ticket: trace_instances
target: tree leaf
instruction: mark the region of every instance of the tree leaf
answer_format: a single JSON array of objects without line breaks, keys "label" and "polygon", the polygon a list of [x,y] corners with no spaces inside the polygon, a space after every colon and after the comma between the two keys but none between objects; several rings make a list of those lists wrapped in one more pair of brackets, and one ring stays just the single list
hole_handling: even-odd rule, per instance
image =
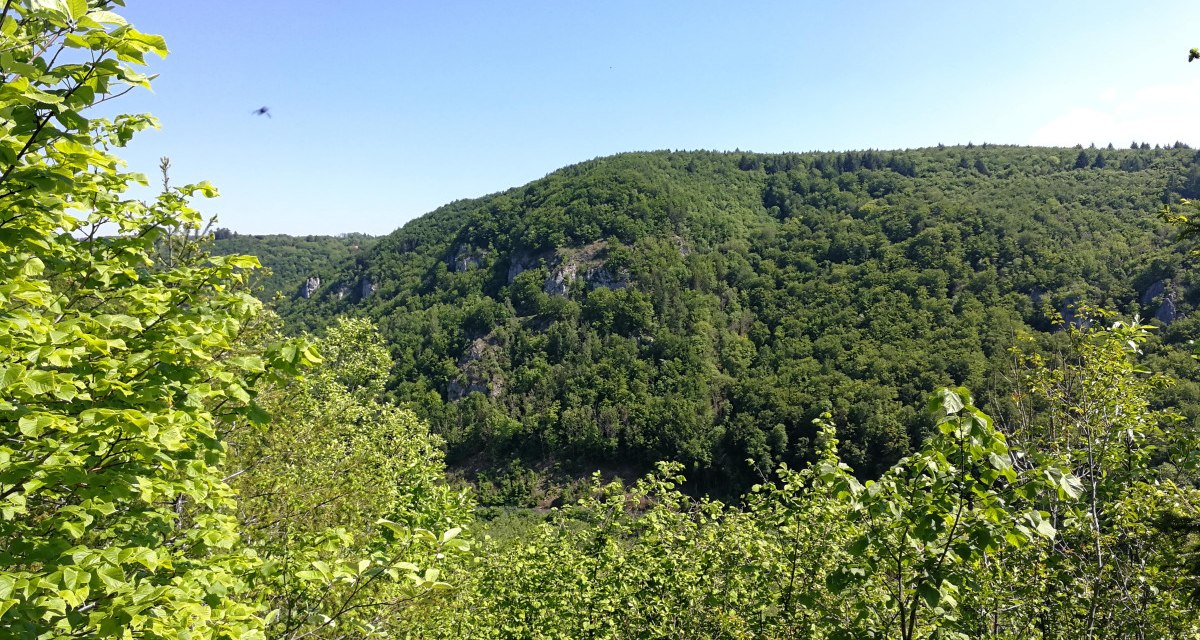
[{"label": "tree leaf", "polygon": [[940,590],[927,582],[921,582],[917,588],[918,594],[928,607],[932,608],[936,608],[942,600],[942,594]]}]

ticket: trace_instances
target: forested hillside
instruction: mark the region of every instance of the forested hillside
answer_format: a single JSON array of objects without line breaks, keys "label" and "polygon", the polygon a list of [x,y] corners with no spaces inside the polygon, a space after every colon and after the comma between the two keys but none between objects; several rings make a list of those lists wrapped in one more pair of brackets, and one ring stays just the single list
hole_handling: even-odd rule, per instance
[{"label": "forested hillside", "polygon": [[930,389],[958,383],[979,391],[981,406],[996,409],[1011,376],[1010,346],[1027,333],[1052,348],[1056,326],[1086,322],[1079,309],[1091,305],[1159,320],[1170,343],[1192,338],[1194,323],[1187,316],[1198,291],[1159,209],[1198,189],[1197,153],[1183,146],[1136,143],[1125,149],[1033,148],[989,145],[912,150],[768,155],[747,153],[663,152],[625,154],[572,165],[523,187],[476,200],[458,201],[417,219],[347,261],[308,299],[288,299],[279,309],[293,327],[317,328],[339,314],[362,314],[377,321],[396,358],[391,393],[414,406],[448,442],[451,463],[480,476],[483,500],[527,500],[538,490],[531,470],[639,472],[658,459],[680,460],[703,489],[719,492],[742,487],[761,469],[812,459],[815,417],[828,410],[842,437],[844,458],[863,474],[876,476],[921,441],[932,425],[918,408]]},{"label": "forested hillside", "polygon": [[328,279],[334,275],[338,267],[351,257],[370,247],[375,238],[364,234],[350,233],[332,236],[244,235],[225,229],[219,229],[212,235],[211,252],[215,255],[255,255],[266,269],[256,276],[253,284],[260,297],[268,301],[278,293],[285,296],[306,295],[317,287],[322,279]]}]

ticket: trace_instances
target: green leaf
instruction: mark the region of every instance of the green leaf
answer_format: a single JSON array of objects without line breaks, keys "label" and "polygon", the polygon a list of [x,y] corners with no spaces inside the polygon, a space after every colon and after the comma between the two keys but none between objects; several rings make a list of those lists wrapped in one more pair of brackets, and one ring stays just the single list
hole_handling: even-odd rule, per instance
[{"label": "green leaf", "polygon": [[29,438],[37,438],[45,431],[45,422],[37,416],[31,415],[27,415],[21,417],[18,421],[18,428],[21,434]]},{"label": "green leaf", "polygon": [[235,357],[229,360],[230,364],[242,370],[253,372],[261,372],[265,370],[265,365],[263,360],[260,356],[254,355]]},{"label": "green leaf", "polygon": [[245,417],[253,423],[262,425],[269,424],[272,418],[271,414],[255,403],[251,402],[241,412]]},{"label": "green leaf", "polygon": [[83,536],[85,529],[84,525],[82,523],[67,521],[60,524],[60,529],[65,532],[73,538],[77,539]]},{"label": "green leaf", "polygon": [[144,45],[144,49],[156,54],[164,58],[168,53],[166,42],[162,36],[131,31],[127,37],[133,41]]},{"label": "green leaf", "polygon": [[870,541],[869,537],[866,534],[855,538],[848,548],[848,551],[852,556],[857,557],[862,556],[866,551],[869,545]]},{"label": "green leaf", "polygon": [[311,564],[321,575],[327,581],[332,579],[333,575],[332,571],[328,563],[321,561],[313,561]]},{"label": "green leaf", "polygon": [[1052,541],[1055,537],[1057,532],[1050,521],[1046,518],[1046,514],[1036,511],[1031,511],[1024,518],[1034,525],[1033,530],[1039,535]]},{"label": "green leaf", "polygon": [[88,14],[88,4],[87,0],[66,0],[66,12],[72,20],[78,20]]},{"label": "green leaf", "polygon": [[312,570],[303,570],[295,573],[295,576],[300,579],[305,581],[323,583],[326,581],[325,576],[319,572]]},{"label": "green leaf", "polygon": [[918,594],[928,607],[935,608],[940,604],[942,597],[941,590],[926,582],[921,582],[917,588]]},{"label": "green leaf", "polygon": [[33,0],[32,5],[35,9],[67,15],[69,10],[65,0]]},{"label": "green leaf", "polygon": [[98,23],[121,26],[129,24],[123,17],[110,11],[94,11],[87,16]]},{"label": "green leaf", "polygon": [[106,565],[98,569],[95,574],[103,584],[111,589],[117,589],[124,585],[125,581],[125,576],[123,572],[119,567],[111,565]]},{"label": "green leaf", "polygon": [[943,412],[947,415],[952,415],[956,414],[963,409],[965,405],[963,399],[955,391],[948,388],[941,388],[936,391],[930,401],[930,408],[931,412]]},{"label": "green leaf", "polygon": [[1072,499],[1077,499],[1082,495],[1084,488],[1083,481],[1073,474],[1068,473],[1063,475],[1061,479],[1060,486],[1065,494]]},{"label": "green leaf", "polygon": [[36,277],[42,274],[45,268],[43,261],[36,257],[30,257],[23,263],[21,270],[21,274],[28,277]]},{"label": "green leaf", "polygon": [[247,391],[240,385],[236,384],[231,384],[226,389],[227,394],[232,398],[240,402],[247,403],[251,401],[251,397]]},{"label": "green leaf", "polygon": [[106,329],[111,329],[121,327],[130,329],[136,331],[142,329],[142,324],[138,319],[128,315],[122,314],[101,314],[93,317],[95,321]]}]

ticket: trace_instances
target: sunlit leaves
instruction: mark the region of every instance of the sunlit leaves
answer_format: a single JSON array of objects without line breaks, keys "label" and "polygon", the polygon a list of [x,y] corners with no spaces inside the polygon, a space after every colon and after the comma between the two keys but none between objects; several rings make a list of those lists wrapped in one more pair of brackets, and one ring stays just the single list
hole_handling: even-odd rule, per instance
[{"label": "sunlit leaves", "polygon": [[[233,259],[212,261],[195,252],[165,265],[159,251],[170,230],[197,215],[184,198],[213,193],[206,184],[170,192],[148,205],[128,199],[123,190],[145,178],[120,172],[121,162],[108,151],[153,122],[145,116],[89,119],[81,111],[147,79],[127,63],[167,52],[161,38],[139,33],[113,12],[94,12],[85,0],[39,0],[5,3],[0,40],[0,348],[0,635],[18,637],[261,637],[256,604],[243,598],[243,577],[259,562],[239,544],[232,491],[223,481],[219,412],[250,401],[257,377],[266,374],[266,359],[249,356],[235,364],[224,359],[261,305],[236,287],[253,261]],[[63,49],[86,49],[86,55],[60,54]]]},{"label": "sunlit leaves", "polygon": [[250,580],[254,594],[273,614],[266,631],[273,637],[292,638],[334,629],[367,635],[395,629],[396,620],[448,589],[455,579],[442,569],[449,560],[466,552],[470,546],[458,525],[468,520],[466,496],[444,484],[441,455],[425,425],[409,412],[379,401],[391,360],[369,321],[342,319],[314,344],[284,343],[265,359],[252,355],[231,357],[228,363],[250,373],[278,363],[323,362],[322,366],[309,372],[302,383],[284,378],[256,399],[274,414],[269,422],[247,424],[230,435],[235,487],[244,496],[238,507],[247,542],[264,562]]}]

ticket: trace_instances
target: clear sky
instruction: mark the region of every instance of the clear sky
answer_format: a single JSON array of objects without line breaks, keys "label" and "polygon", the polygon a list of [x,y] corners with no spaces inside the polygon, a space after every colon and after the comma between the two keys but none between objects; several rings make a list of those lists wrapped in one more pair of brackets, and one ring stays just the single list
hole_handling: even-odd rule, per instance
[{"label": "clear sky", "polygon": [[[444,203],[519,186],[567,164],[624,151],[667,149],[786,151],[905,148],[964,143],[1129,145],[1132,140],[1200,145],[1200,62],[1186,64],[1187,49],[1200,45],[1200,1],[1061,1],[792,2],[627,0],[463,1],[391,2],[380,0],[129,0],[124,14],[138,29],[164,35],[173,53],[150,69],[160,74],[153,93],[139,92],[112,104],[124,112],[148,111],[161,118],[163,130],[142,134],[124,154],[134,169],[153,175],[159,156],[171,156],[175,183],[209,179],[222,190],[222,198],[202,204],[226,226],[243,233],[329,234],[347,232],[385,233]],[[270,107],[271,119],[250,114],[260,106]]]}]

